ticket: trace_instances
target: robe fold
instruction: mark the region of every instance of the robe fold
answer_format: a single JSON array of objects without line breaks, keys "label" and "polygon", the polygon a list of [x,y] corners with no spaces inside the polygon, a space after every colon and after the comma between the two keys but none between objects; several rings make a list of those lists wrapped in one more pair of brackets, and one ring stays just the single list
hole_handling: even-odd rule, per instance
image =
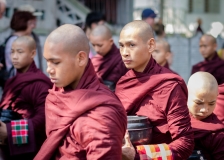
[{"label": "robe fold", "polygon": [[224,84],[220,84],[222,85],[219,85],[219,94],[217,99],[216,106],[214,110],[214,114],[217,115],[218,119],[224,124]]},{"label": "robe fold", "polygon": [[127,71],[127,70],[122,60],[119,49],[113,43],[111,50],[104,56],[102,56],[98,54],[96,55],[91,59],[94,67],[94,69],[98,77],[104,81],[112,81],[115,85],[122,75],[123,76]]},{"label": "robe fold", "polygon": [[170,149],[171,149],[174,160],[187,159],[191,155],[194,145],[193,133],[191,128],[189,112],[187,106],[187,88],[185,82],[178,75],[174,74],[169,70],[157,64],[153,58],[151,58],[143,73],[135,72],[134,70],[130,70],[119,80],[117,84],[115,93],[121,101],[128,115],[138,115],[147,116],[153,126],[152,136],[152,140],[151,144],[157,144],[164,143],[168,144]]},{"label": "robe fold", "polygon": [[50,90],[46,100],[46,130],[47,138],[34,160],[56,159],[65,160],[70,159],[77,160],[81,159],[102,160],[108,159],[109,160],[117,160],[121,159],[121,150],[122,142],[127,126],[127,119],[125,111],[120,101],[107,87],[101,84],[97,76],[94,71],[91,61],[90,60],[78,85],[75,90],[73,90],[66,88],[58,88],[54,86],[52,90]]},{"label": "robe fold", "polygon": [[[17,158],[26,160],[27,159],[33,159],[35,155],[44,141],[46,137],[45,130],[45,99],[48,93],[48,89],[52,88],[52,84],[47,76],[42,73],[38,68],[37,70],[35,63],[33,62],[26,73],[21,73],[17,72],[16,76],[13,77],[7,81],[4,89],[2,99],[0,105],[0,109],[8,109],[12,101],[11,108],[13,111],[18,113],[21,119],[28,119],[29,129],[28,135],[29,137],[28,144],[23,144],[19,146],[13,144],[12,140],[11,127],[11,123],[6,123],[8,138],[8,143],[7,147],[3,146],[4,151],[8,157],[7,159],[13,159],[13,155]],[[9,149],[11,157],[9,156]],[[14,100],[12,103],[13,98]]]},{"label": "robe fold", "polygon": [[195,148],[201,150],[203,154],[206,158],[208,160],[219,160],[224,159],[224,124],[219,120],[215,114],[211,114],[210,116],[205,119],[201,121],[199,120],[194,119],[196,118],[191,117],[191,121],[193,132],[194,130]]},{"label": "robe fold", "polygon": [[208,72],[213,75],[216,79],[219,85],[223,83],[224,83],[224,62],[223,60],[219,58],[217,53],[215,53],[214,57],[210,60],[205,59],[204,61],[200,62],[192,67],[192,74],[194,74],[196,72],[201,71]]}]

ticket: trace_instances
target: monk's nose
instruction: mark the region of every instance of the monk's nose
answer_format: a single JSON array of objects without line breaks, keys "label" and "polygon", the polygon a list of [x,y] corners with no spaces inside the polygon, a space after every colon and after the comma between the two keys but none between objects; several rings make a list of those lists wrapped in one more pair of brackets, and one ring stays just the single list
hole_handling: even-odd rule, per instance
[{"label": "monk's nose", "polygon": [[122,56],[124,56],[124,57],[129,55],[128,49],[124,47],[121,52]]},{"label": "monk's nose", "polygon": [[200,111],[204,113],[207,113],[208,111],[208,107],[203,107],[203,109],[202,107]]},{"label": "monk's nose", "polygon": [[55,73],[54,72],[53,68],[52,68],[48,66],[46,72],[47,70],[48,75],[49,74]]}]

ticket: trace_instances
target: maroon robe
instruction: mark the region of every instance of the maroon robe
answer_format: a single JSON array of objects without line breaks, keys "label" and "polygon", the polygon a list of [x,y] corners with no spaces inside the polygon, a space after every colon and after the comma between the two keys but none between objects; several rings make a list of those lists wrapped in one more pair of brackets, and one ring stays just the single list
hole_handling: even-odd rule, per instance
[{"label": "maroon robe", "polygon": [[187,106],[187,90],[185,82],[178,75],[174,74],[169,70],[157,64],[152,56],[149,62],[143,73],[139,73],[134,71],[135,70],[130,70],[119,80],[117,84],[115,93],[121,101],[128,115],[141,115],[149,117],[150,120],[153,126],[152,140],[151,144],[167,143],[171,149],[173,154],[174,160],[187,159],[191,155],[194,145],[193,133],[191,129],[190,119],[189,112]]},{"label": "maroon robe", "polygon": [[70,159],[76,160],[80,159],[99,160],[121,160],[121,150],[122,142],[126,129],[127,123],[127,119],[125,111],[120,101],[107,87],[101,84],[97,76],[94,71],[91,61],[89,61],[88,65],[78,85],[75,90],[53,87],[46,99],[46,128],[47,138],[45,142],[42,146],[34,160],[63,159],[65,160]]},{"label": "maroon robe", "polygon": [[119,79],[127,72],[127,70],[122,60],[119,49],[113,43],[111,50],[104,56],[102,56],[98,54],[96,55],[91,59],[94,67],[94,69],[98,77],[104,81],[110,81],[116,84]]},{"label": "maroon robe", "polygon": [[219,94],[217,100],[216,106],[214,112],[216,116],[217,114],[218,119],[224,124],[224,84],[220,84],[222,85],[219,85]]},{"label": "maroon robe", "polygon": [[10,79],[6,82],[0,106],[3,109],[7,109],[12,100],[10,99],[15,99],[12,104],[12,110],[16,112],[20,115],[21,119],[28,119],[29,130],[28,135],[29,139],[28,140],[28,144],[24,144],[19,146],[13,145],[11,131],[11,123],[6,123],[7,129],[8,139],[8,143],[7,148],[3,147],[4,152],[7,154],[9,148],[11,156],[10,158],[13,159],[14,154],[17,159],[33,159],[35,155],[44,141],[46,137],[45,132],[45,99],[48,93],[48,89],[52,88],[52,84],[47,76],[42,73],[38,68],[37,70],[35,63],[33,62],[26,73],[21,73],[17,72],[16,76]]},{"label": "maroon robe", "polygon": [[219,120],[215,114],[211,114],[210,116],[205,119],[201,121],[199,120],[194,119],[196,118],[191,117],[191,122],[194,133],[195,143],[195,148],[201,150],[207,160],[220,160],[224,159],[224,124]]},{"label": "maroon robe", "polygon": [[192,74],[194,74],[196,72],[201,71],[208,72],[213,75],[216,79],[218,83],[219,84],[220,84],[224,83],[224,61],[220,58],[219,57],[217,53],[215,53],[214,57],[210,60],[205,59],[204,61],[200,62],[192,67]]}]

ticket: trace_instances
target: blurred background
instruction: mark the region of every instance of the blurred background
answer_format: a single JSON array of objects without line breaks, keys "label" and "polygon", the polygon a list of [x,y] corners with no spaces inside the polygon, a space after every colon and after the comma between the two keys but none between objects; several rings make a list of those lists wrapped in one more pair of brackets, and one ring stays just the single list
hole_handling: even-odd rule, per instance
[{"label": "blurred background", "polygon": [[[199,39],[202,34],[201,30],[205,33],[209,33],[217,38],[218,45],[218,49],[222,48],[224,33],[223,25],[224,21],[224,1],[222,0],[7,0],[7,6],[3,17],[0,21],[0,42],[2,43],[11,32],[10,25],[10,21],[14,12],[22,5],[27,4],[31,5],[39,15],[37,18],[37,24],[34,32],[39,36],[42,47],[43,47],[46,36],[54,29],[63,24],[68,23],[78,25],[84,28],[86,15],[92,11],[102,12],[108,25],[113,30],[115,43],[117,44],[119,37],[119,33],[124,25],[133,20],[141,19],[141,13],[146,8],[150,8],[154,10],[157,15],[154,22],[159,22],[163,24],[165,28],[166,39],[170,44],[173,55],[173,61],[171,68],[183,77],[185,81],[189,78],[191,70],[191,66],[203,60],[199,51]],[[46,66],[46,62],[43,60],[43,66]],[[200,25],[200,31],[198,29]]]}]

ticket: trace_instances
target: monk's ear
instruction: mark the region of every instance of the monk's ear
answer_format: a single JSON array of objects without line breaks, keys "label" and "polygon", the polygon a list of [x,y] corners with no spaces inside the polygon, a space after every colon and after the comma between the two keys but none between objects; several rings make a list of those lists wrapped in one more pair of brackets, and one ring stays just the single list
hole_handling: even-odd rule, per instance
[{"label": "monk's ear", "polygon": [[31,53],[31,57],[34,58],[36,54],[36,50],[32,50]]},{"label": "monk's ear", "polygon": [[171,52],[166,52],[166,57],[165,55],[166,59],[167,60],[171,58]]},{"label": "monk's ear", "polygon": [[88,60],[88,54],[86,52],[82,51],[81,51],[79,52],[78,52],[77,56],[78,64],[81,68],[83,66],[86,65],[86,63]]},{"label": "monk's ear", "polygon": [[156,39],[152,38],[148,40],[147,43],[149,52],[151,53],[155,50],[156,46],[155,40]]},{"label": "monk's ear", "polygon": [[114,42],[113,38],[110,38],[109,41],[112,46]]}]

